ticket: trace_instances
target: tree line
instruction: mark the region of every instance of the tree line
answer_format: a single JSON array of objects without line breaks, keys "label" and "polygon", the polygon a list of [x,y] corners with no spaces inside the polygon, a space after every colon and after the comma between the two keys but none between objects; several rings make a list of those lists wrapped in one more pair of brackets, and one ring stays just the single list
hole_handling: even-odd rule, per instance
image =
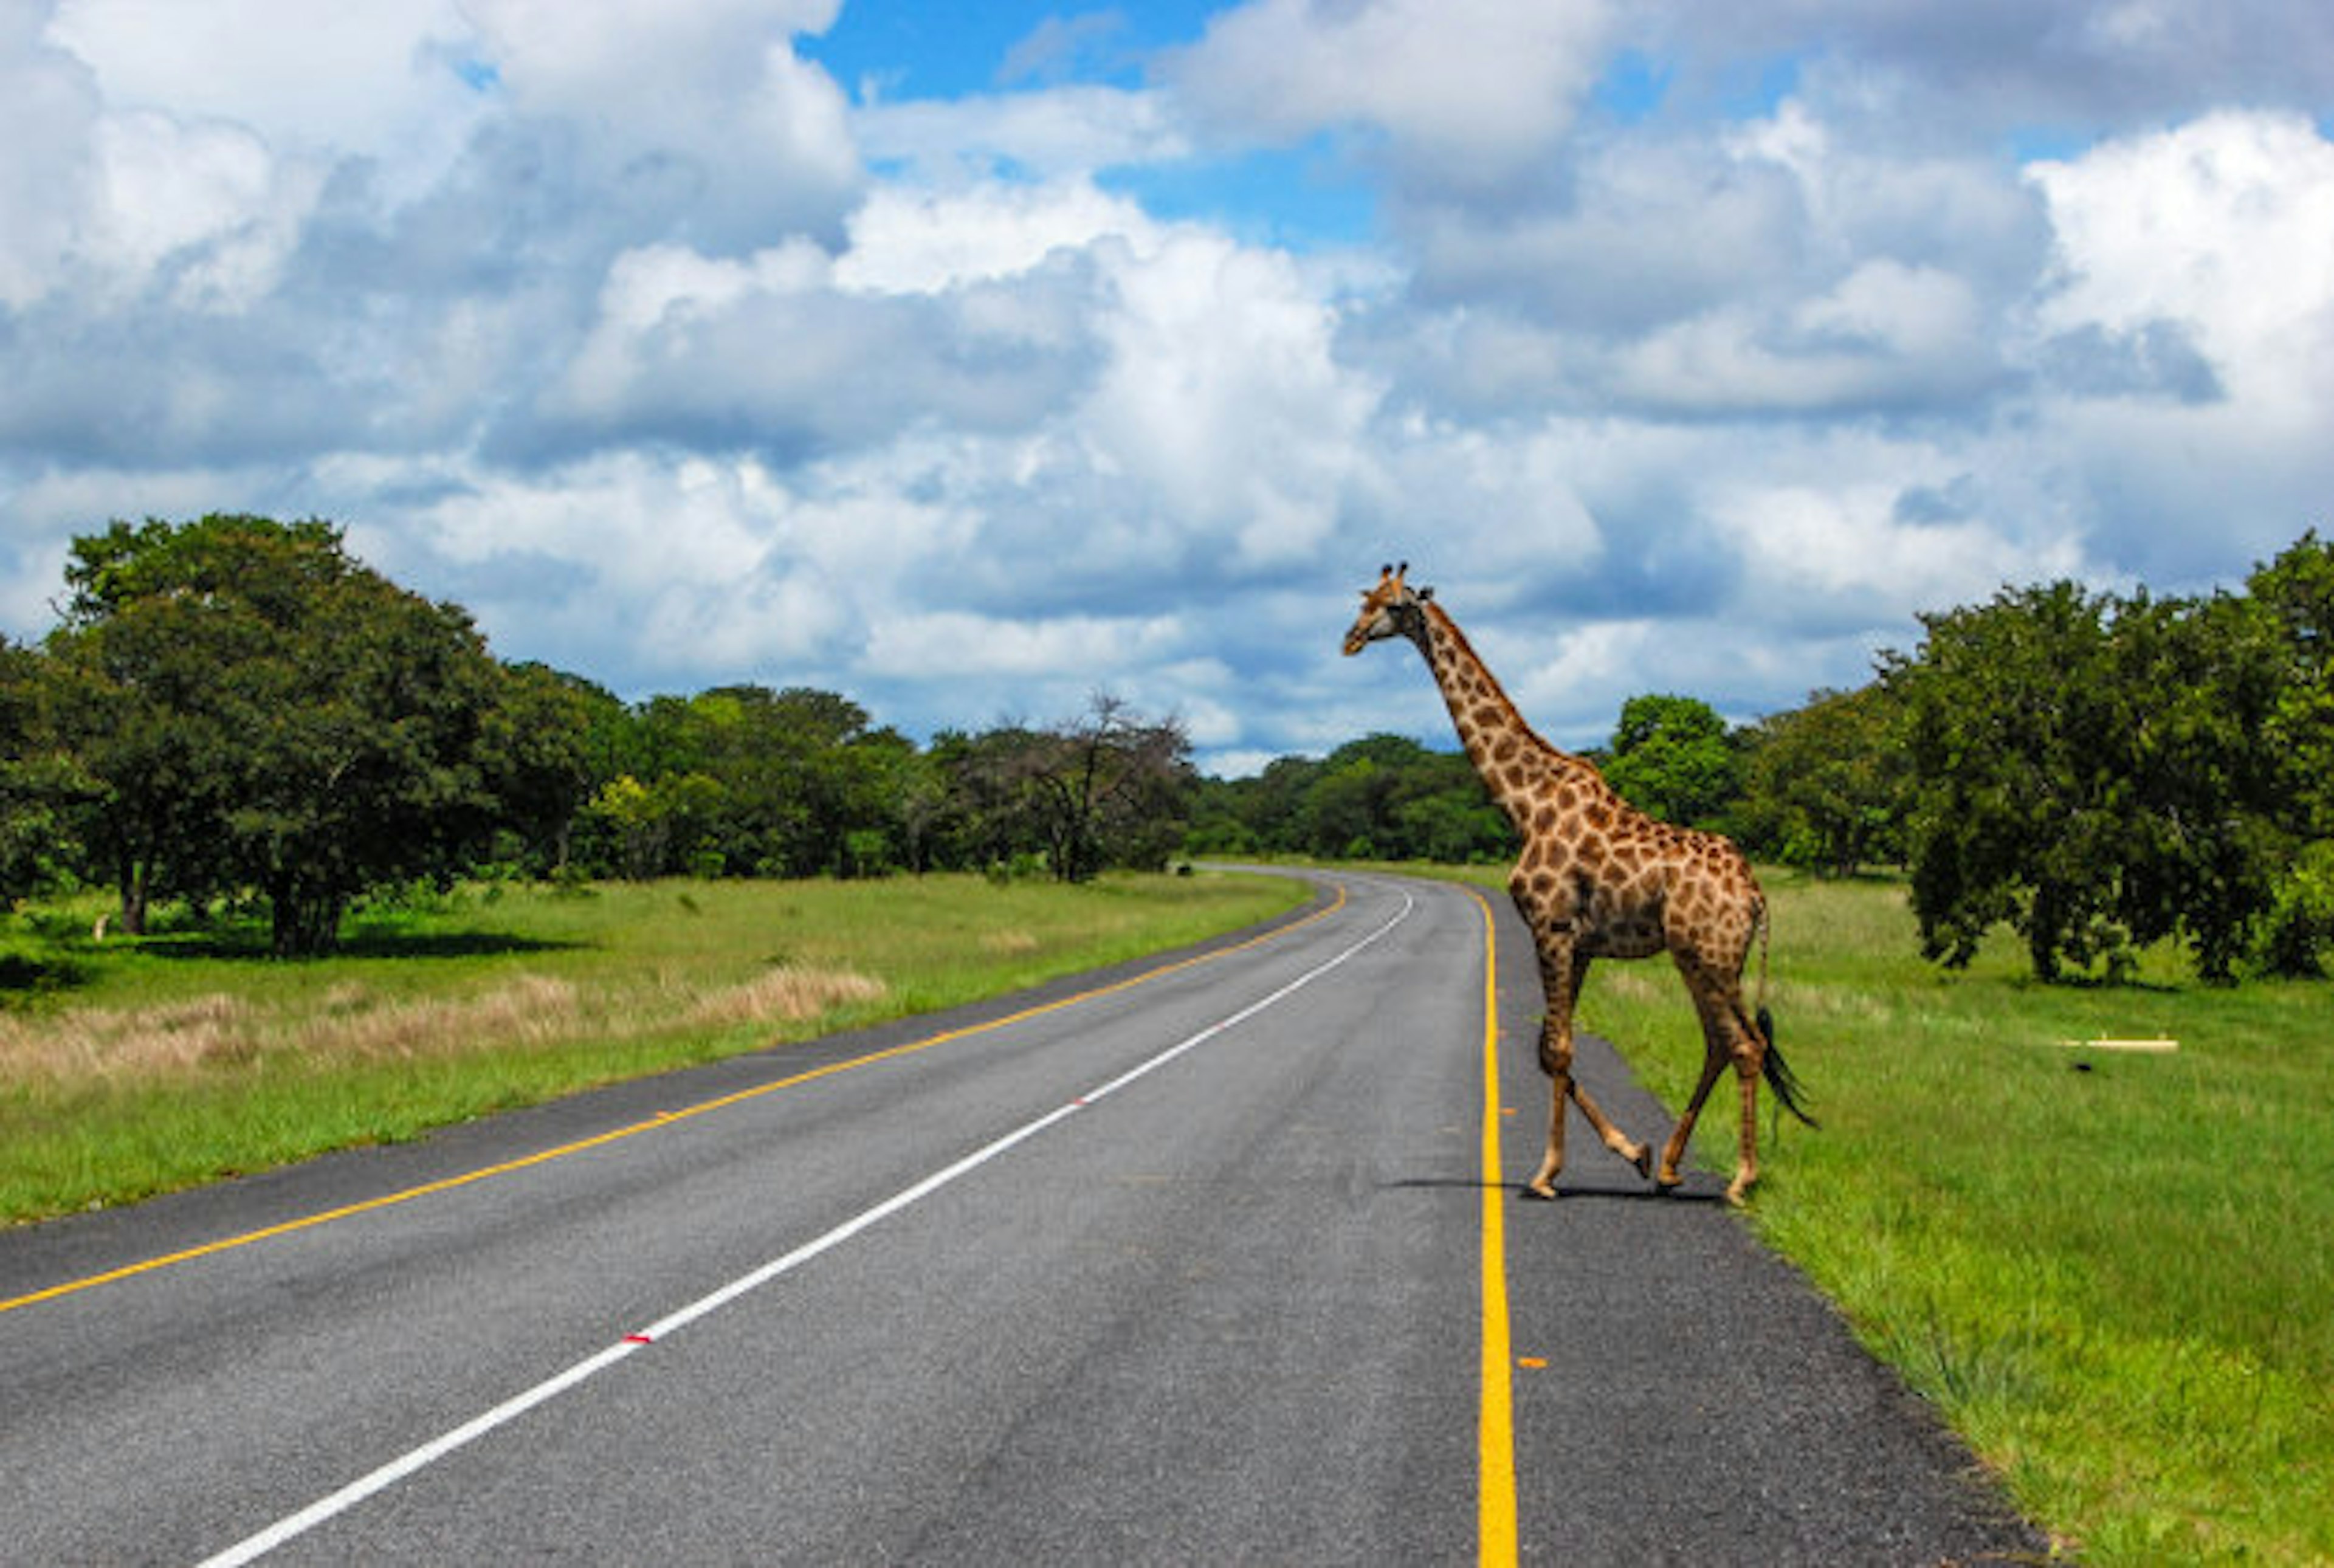
[{"label": "tree line", "polygon": [[382,888],[461,877],[857,876],[964,867],[1081,880],[1115,864],[1162,864],[1175,848],[1193,770],[1180,725],[1146,719],[1105,693],[1061,722],[944,733],[921,747],[834,692],[739,686],[630,704],[577,675],[494,659],[465,611],[403,591],[356,560],[333,524],[216,514],[190,523],[115,524],[71,545],[58,627],[36,648],[0,644],[0,899],[87,884],[116,890],[120,929],[140,934],[159,902],[205,912],[246,902],[264,908],[277,955],[329,950],[352,902]]},{"label": "tree line", "polygon": [[[326,949],[352,901],[381,887],[459,877],[857,876],[968,869],[1070,880],[1188,855],[1500,861],[1519,847],[1462,755],[1380,734],[1235,780],[1200,777],[1180,724],[1143,717],[1104,692],[1075,717],[910,739],[834,692],[741,685],[629,703],[577,675],[494,659],[464,611],[404,592],[352,558],[331,524],[214,515],[188,524],[119,524],[72,545],[60,624],[37,648],[0,644],[0,898],[77,883],[116,889],[123,929],[141,930],[153,904],[264,906],[280,954]],[[2231,592],[2184,599],[2093,592],[2067,582],[2003,590],[1988,603],[1924,615],[1919,644],[1880,656],[1871,682],[1737,727],[1696,697],[1649,693],[1625,702],[1607,744],[1587,754],[1625,798],[1661,819],[1727,832],[1757,858],[1836,877],[1902,867],[1928,955],[1957,966],[1998,926],[2018,933],[2040,977],[2118,973],[2141,945],[2177,938],[2206,977],[2318,972],[2334,939],[2334,554],[2313,531]]]},{"label": "tree line", "polygon": [[[1758,859],[1837,878],[1886,866],[1907,871],[1924,951],[1946,966],[1966,966],[1989,931],[2006,926],[2021,939],[2038,978],[2127,974],[2143,946],[2177,939],[2207,980],[2245,974],[2317,975],[2334,948],[2334,547],[2312,532],[2250,574],[2242,590],[2184,599],[2093,592],[2068,581],[2002,591],[1987,603],[1923,615],[1917,646],[1882,653],[1866,687],[1813,693],[1802,707],[1736,728],[1695,697],[1649,694],[1626,702],[1607,744],[1587,753],[1625,799],[1663,820],[1725,832]],[[1194,845],[1208,852],[1501,861],[1519,848],[1457,755],[1378,735],[1316,759],[1282,758],[1251,780],[1200,782],[1192,814]]]}]

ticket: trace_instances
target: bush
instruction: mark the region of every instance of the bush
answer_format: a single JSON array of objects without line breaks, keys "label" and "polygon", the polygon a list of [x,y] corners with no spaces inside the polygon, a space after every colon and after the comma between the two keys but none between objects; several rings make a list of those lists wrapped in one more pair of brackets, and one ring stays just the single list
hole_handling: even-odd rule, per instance
[{"label": "bush", "polygon": [[2256,968],[2267,975],[2294,977],[2316,977],[2324,974],[2323,956],[2334,947],[2334,840],[2322,840],[2306,846],[2275,886],[2271,908],[2258,924],[2253,956]]}]

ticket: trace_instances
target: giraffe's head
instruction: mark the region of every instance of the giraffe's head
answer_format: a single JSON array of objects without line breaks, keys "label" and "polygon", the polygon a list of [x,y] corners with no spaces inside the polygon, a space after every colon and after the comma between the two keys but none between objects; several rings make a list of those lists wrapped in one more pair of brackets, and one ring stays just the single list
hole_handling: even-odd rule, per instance
[{"label": "giraffe's head", "polygon": [[1343,651],[1347,657],[1357,653],[1369,643],[1399,635],[1417,640],[1423,629],[1423,605],[1432,595],[1432,588],[1412,589],[1404,581],[1408,563],[1383,567],[1381,578],[1375,587],[1363,591],[1361,611],[1344,640]]}]

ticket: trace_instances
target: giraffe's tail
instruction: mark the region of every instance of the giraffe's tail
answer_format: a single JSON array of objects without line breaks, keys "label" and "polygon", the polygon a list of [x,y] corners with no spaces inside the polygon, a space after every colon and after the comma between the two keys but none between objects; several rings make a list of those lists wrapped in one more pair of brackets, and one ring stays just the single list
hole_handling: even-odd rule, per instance
[{"label": "giraffe's tail", "polygon": [[1801,1105],[1804,1091],[1777,1047],[1771,1012],[1762,1005],[1757,1009],[1756,1019],[1759,1034],[1765,1043],[1762,1069],[1764,1076],[1779,1103],[1805,1125],[1814,1129],[1821,1124]]},{"label": "giraffe's tail", "polygon": [[1778,1048],[1772,1014],[1765,1004],[1769,963],[1770,922],[1768,908],[1762,900],[1758,912],[1758,933],[1760,948],[1760,971],[1755,1021],[1757,1034],[1765,1045],[1761,1072],[1780,1104],[1804,1124],[1813,1129],[1820,1125],[1802,1105],[1803,1090]]}]

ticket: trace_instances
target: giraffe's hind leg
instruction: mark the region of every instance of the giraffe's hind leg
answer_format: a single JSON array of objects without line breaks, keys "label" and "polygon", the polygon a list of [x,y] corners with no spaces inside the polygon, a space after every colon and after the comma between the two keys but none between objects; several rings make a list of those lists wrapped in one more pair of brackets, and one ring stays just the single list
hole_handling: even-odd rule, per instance
[{"label": "giraffe's hind leg", "polygon": [[1760,1066],[1759,1051],[1755,1048],[1735,1057],[1741,1088],[1741,1113],[1737,1173],[1726,1191],[1727,1201],[1739,1206],[1744,1202],[1750,1188],[1759,1179],[1756,1143],[1756,1101]]},{"label": "giraffe's hind leg", "polygon": [[1762,1043],[1743,1032],[1736,986],[1716,976],[1694,958],[1681,956],[1677,963],[1697,1011],[1704,1035],[1705,1059],[1697,1084],[1664,1150],[1656,1179],[1663,1188],[1673,1188],[1683,1179],[1679,1168],[1700,1112],[1729,1063],[1733,1063],[1745,1085],[1741,1153],[1735,1178],[1728,1189],[1729,1201],[1739,1203],[1756,1176],[1754,1101]]}]

